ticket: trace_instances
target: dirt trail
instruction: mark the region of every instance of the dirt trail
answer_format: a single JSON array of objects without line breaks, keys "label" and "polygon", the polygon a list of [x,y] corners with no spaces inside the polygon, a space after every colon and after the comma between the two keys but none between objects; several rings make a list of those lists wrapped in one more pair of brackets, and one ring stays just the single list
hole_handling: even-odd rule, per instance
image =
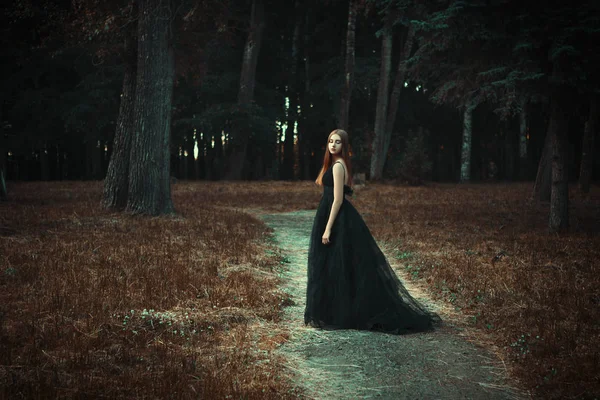
[{"label": "dirt trail", "polygon": [[[441,326],[432,332],[398,336],[381,333],[349,330],[325,331],[303,326],[306,283],[306,263],[309,238],[314,211],[301,211],[289,213],[262,215],[262,219],[273,229],[278,244],[289,261],[288,268],[284,275],[285,283],[284,290],[290,294],[295,304],[286,309],[285,321],[291,328],[291,340],[279,349],[288,361],[288,367],[296,374],[296,383],[303,387],[310,398],[321,399],[358,399],[362,398],[397,399],[522,399],[522,394],[507,383],[503,366],[492,354],[464,340],[451,327]],[[421,302],[444,318],[433,302],[425,298],[414,296]]]}]

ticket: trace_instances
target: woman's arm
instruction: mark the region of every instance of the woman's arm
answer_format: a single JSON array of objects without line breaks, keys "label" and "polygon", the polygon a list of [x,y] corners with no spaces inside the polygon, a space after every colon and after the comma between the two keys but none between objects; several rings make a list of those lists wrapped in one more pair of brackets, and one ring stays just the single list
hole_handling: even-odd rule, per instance
[{"label": "woman's arm", "polygon": [[325,231],[323,235],[322,240],[324,244],[328,244],[331,232],[332,227],[342,204],[344,199],[344,167],[340,163],[336,163],[333,167],[334,195],[334,199]]}]

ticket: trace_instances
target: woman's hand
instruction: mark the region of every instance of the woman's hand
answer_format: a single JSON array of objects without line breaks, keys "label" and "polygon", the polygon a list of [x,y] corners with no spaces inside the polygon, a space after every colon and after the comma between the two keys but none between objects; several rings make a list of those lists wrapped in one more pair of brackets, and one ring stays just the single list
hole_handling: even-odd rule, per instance
[{"label": "woman's hand", "polygon": [[331,233],[329,229],[326,229],[322,237],[322,243],[326,245],[330,243],[330,237]]}]

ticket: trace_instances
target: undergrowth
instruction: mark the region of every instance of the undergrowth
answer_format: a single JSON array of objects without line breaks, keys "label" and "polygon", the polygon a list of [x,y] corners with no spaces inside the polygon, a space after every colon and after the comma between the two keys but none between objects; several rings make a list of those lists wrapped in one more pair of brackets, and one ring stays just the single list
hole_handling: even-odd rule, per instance
[{"label": "undergrowth", "polygon": [[[316,208],[321,191],[311,182],[178,183],[172,187],[177,216],[141,219],[100,209],[101,183],[21,183],[11,187],[11,201],[0,205],[0,382],[4,395],[37,398],[44,392],[64,397],[155,398],[274,398],[302,396],[286,377],[282,362],[272,351],[287,340],[287,331],[277,324],[287,297],[278,290],[278,271],[285,263],[264,226],[250,214]],[[586,198],[572,190],[570,203],[571,231],[561,235],[548,233],[548,205],[530,202],[531,183],[514,184],[399,186],[375,184],[357,188],[351,199],[379,241],[394,246],[397,257],[411,277],[427,284],[430,294],[452,306],[496,350],[513,376],[540,399],[600,397],[599,368],[600,279],[597,273],[600,262],[600,190],[596,186]]]},{"label": "undergrowth", "polygon": [[531,184],[512,184],[474,185],[432,185],[420,188],[373,185],[357,195],[355,206],[364,212],[367,222],[379,240],[394,245],[398,259],[412,278],[426,282],[430,293],[449,304],[480,332],[483,340],[494,345],[514,376],[537,397],[546,399],[593,398],[600,396],[600,346],[600,276],[600,189],[594,186],[591,195],[583,197],[573,189],[570,195],[570,232],[562,235],[550,233],[548,229],[549,205],[530,202]]},{"label": "undergrowth", "polygon": [[173,199],[179,214],[168,217],[134,217],[102,210],[100,206],[101,187],[99,183],[29,183],[11,186],[11,201],[0,206],[0,398],[102,397],[107,398],[239,398],[254,399],[296,397],[297,389],[288,379],[274,350],[287,339],[287,331],[277,325],[287,296],[278,290],[278,276],[283,260],[264,225],[246,213],[216,208],[197,191],[175,190]]}]

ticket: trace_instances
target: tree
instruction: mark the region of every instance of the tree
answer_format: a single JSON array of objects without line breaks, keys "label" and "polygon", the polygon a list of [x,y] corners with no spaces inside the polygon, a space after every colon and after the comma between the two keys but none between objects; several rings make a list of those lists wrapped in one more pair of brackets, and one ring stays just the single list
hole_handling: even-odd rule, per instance
[{"label": "tree", "polygon": [[551,138],[552,160],[552,176],[549,227],[553,231],[565,231],[569,225],[569,218],[568,207],[569,203],[568,188],[567,161],[566,147],[567,143],[566,120],[565,111],[567,108],[562,96],[556,94],[552,99],[550,123],[548,134]]},{"label": "tree", "polygon": [[406,71],[406,60],[410,57],[413,47],[415,32],[414,26],[409,23],[405,33],[404,41],[397,65],[393,88],[390,95],[389,88],[389,82],[391,69],[392,49],[393,44],[392,34],[393,24],[402,21],[408,12],[404,4],[401,11],[386,10],[387,15],[384,20],[384,27],[382,31],[382,49],[380,79],[376,112],[370,171],[370,180],[381,180],[393,132],[400,99],[400,95],[405,83]]},{"label": "tree", "polygon": [[[256,81],[256,71],[259,53],[261,48],[263,32],[265,24],[265,17],[263,0],[253,0],[251,14],[251,23],[244,49],[242,63],[238,96],[238,106],[243,113],[248,111],[253,100]],[[228,179],[232,179],[237,180],[242,178],[242,172],[246,164],[251,133],[248,128],[243,126],[238,117],[238,122],[235,126],[231,143],[233,148],[231,158],[230,156]]]},{"label": "tree", "polygon": [[301,28],[303,17],[300,0],[295,0],[294,12],[295,20],[290,53],[287,90],[287,97],[289,101],[287,109],[287,119],[283,157],[284,159],[281,174],[282,179],[290,179],[294,178],[294,164],[295,160],[294,153],[294,147],[295,141],[294,128],[298,120],[298,82],[299,80],[297,75],[299,59],[299,52]]},{"label": "tree", "polygon": [[384,149],[386,127],[385,127],[388,109],[389,95],[389,85],[392,57],[393,34],[392,30],[393,22],[392,16],[388,14],[385,18],[384,23],[384,27],[381,33],[382,41],[380,75],[378,88],[374,128],[374,136],[372,148],[370,175],[370,180],[380,180],[386,155],[383,153]]},{"label": "tree", "polygon": [[[591,78],[597,73],[593,63],[585,62],[588,54],[597,54],[600,17],[599,3],[592,1],[584,1],[576,5],[553,1],[542,9],[528,2],[513,4],[507,1],[489,2],[475,0],[462,2],[447,1],[438,3],[439,10],[430,13],[428,20],[417,22],[424,33],[423,43],[412,61],[414,76],[429,80],[435,87],[433,98],[449,103],[448,94],[463,94],[474,88],[473,84],[477,84],[479,97],[494,104],[498,113],[507,115],[519,108],[517,104],[520,98],[538,99],[550,103],[550,119],[544,152],[539,166],[534,192],[538,198],[545,193],[549,175],[549,163],[552,169],[550,230],[564,230],[568,225],[568,187],[566,165],[566,128],[565,115],[573,111],[572,104],[577,92],[588,93],[597,89],[597,82]],[[432,64],[438,59],[439,65]]]},{"label": "tree", "polygon": [[124,73],[120,106],[113,143],[113,149],[104,183],[103,204],[107,209],[123,209],[127,205],[129,182],[129,170],[132,138],[134,131],[134,108],[136,96],[137,72],[137,24],[132,22],[129,26],[127,34],[125,35],[123,52],[124,56]]},{"label": "tree", "polygon": [[344,130],[348,130],[349,122],[349,114],[354,77],[355,51],[355,36],[356,26],[357,0],[349,0],[347,24],[345,61],[345,70],[342,89],[341,93],[338,120],[338,127]]},{"label": "tree", "polygon": [[392,135],[395,125],[397,113],[400,102],[400,95],[406,81],[406,74],[407,70],[406,65],[406,61],[410,56],[412,52],[414,42],[415,28],[413,24],[409,24],[407,29],[403,47],[400,56],[396,70],[396,75],[394,80],[394,84],[390,98],[387,118],[386,119],[384,144],[383,149],[383,154],[387,154],[388,152]]},{"label": "tree", "polygon": [[6,184],[6,176],[5,172],[6,160],[6,156],[8,151],[5,142],[6,142],[2,117],[3,100],[0,100],[0,201],[4,201],[7,200],[8,196]]},{"label": "tree", "polygon": [[532,198],[537,201],[541,201],[546,202],[550,201],[551,195],[551,185],[552,167],[551,163],[552,143],[552,136],[548,133],[546,133],[542,154],[539,161],[536,175],[536,179],[534,183]]},{"label": "tree", "polygon": [[461,153],[461,165],[460,182],[465,183],[471,181],[471,163],[472,141],[472,114],[477,105],[473,99],[471,99],[464,105],[463,116],[463,131]]},{"label": "tree", "polygon": [[520,103],[520,108],[518,112],[519,120],[519,170],[520,178],[524,180],[527,176],[528,162],[528,153],[527,149],[528,135],[528,127],[527,104],[528,103],[526,97],[522,97]]},{"label": "tree", "polygon": [[130,158],[128,195],[126,208],[128,212],[155,215],[165,214],[174,212],[170,189],[170,145],[171,111],[174,71],[174,64],[170,24],[172,11],[168,3],[163,0],[139,0],[137,68],[134,113],[134,135],[132,139]]},{"label": "tree", "polygon": [[593,162],[594,152],[595,138],[597,134],[599,113],[598,95],[592,93],[589,106],[589,115],[585,124],[585,128],[582,143],[582,155],[580,165],[579,188],[582,193],[589,193]]}]

